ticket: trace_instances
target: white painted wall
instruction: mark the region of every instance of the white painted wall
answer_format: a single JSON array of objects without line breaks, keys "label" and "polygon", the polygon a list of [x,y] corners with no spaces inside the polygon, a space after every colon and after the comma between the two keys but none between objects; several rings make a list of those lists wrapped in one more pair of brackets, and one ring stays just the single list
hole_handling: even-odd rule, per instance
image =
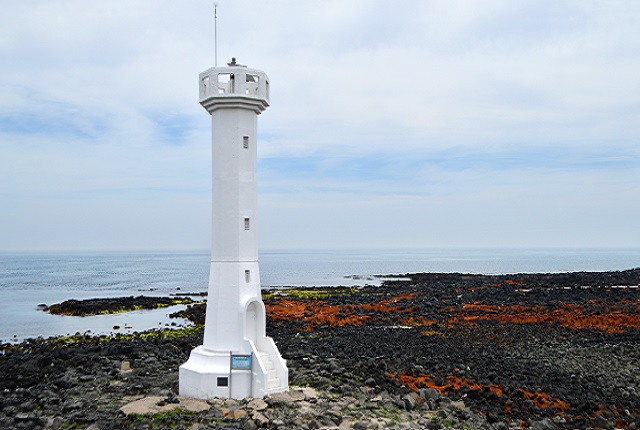
[{"label": "white painted wall", "polygon": [[[261,296],[258,257],[257,204],[257,116],[268,107],[269,82],[265,72],[240,66],[211,68],[200,74],[200,103],[211,114],[212,134],[212,250],[205,330],[203,345],[193,350],[189,360],[180,367],[180,394],[200,398],[261,396],[270,393],[288,390],[288,369],[272,339],[265,335],[266,318]],[[219,379],[230,376],[229,362],[232,354],[253,354],[253,369],[250,373],[239,371],[231,373],[232,388],[219,386]]]}]

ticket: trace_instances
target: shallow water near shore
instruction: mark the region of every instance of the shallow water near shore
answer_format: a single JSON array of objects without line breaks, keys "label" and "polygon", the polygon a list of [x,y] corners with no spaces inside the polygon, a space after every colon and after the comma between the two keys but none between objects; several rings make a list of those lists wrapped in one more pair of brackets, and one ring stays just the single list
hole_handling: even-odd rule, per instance
[{"label": "shallow water near shore", "polygon": [[[210,253],[203,252],[128,252],[0,253],[0,342],[19,341],[30,337],[64,335],[88,331],[95,334],[114,332],[113,326],[120,326],[120,332],[138,331],[163,327],[172,322],[167,315],[179,308],[169,308],[112,315],[84,317],[70,317],[50,315],[38,310],[38,304],[53,304],[69,299],[147,295],[165,296],[175,293],[207,291]],[[640,249],[606,249],[588,250],[566,249],[512,249],[470,250],[453,249],[447,250],[268,250],[260,252],[261,285],[265,288],[283,286],[326,286],[379,284],[380,280],[373,275],[400,274],[422,272],[451,272],[487,274],[623,270],[640,266]],[[178,325],[185,321],[175,320]]]},{"label": "shallow water near shore", "polygon": [[[72,335],[76,333],[96,335],[103,335],[113,333],[129,334],[133,332],[154,329],[187,326],[191,325],[187,320],[180,318],[168,318],[171,313],[186,309],[185,305],[180,305],[151,310],[143,310],[107,315],[94,315],[82,317],[61,315],[52,315],[33,307],[33,301],[23,300],[17,300],[10,306],[0,305],[0,311],[4,312],[0,320],[3,324],[2,335],[0,342],[19,342],[27,338],[48,337],[64,335]],[[79,295],[76,291],[68,297],[79,298],[93,298],[94,294],[83,293]],[[102,297],[122,297],[122,291],[117,294],[103,294]],[[53,304],[65,300],[59,299],[48,301]]]}]

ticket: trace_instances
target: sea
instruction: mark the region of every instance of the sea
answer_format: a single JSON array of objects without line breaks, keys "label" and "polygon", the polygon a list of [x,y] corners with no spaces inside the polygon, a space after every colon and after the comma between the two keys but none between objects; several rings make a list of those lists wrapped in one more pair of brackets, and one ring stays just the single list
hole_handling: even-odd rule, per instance
[{"label": "sea", "polygon": [[[97,335],[119,332],[124,333],[159,328],[187,326],[187,321],[168,317],[170,313],[180,310],[183,306],[118,314],[81,317],[51,315],[41,310],[41,305],[50,305],[70,299],[79,299],[144,295],[163,296],[174,294],[203,292],[207,290],[210,259],[208,251],[187,252],[0,252],[0,343],[15,343],[31,338],[71,335],[76,333]],[[379,285],[381,279],[374,275],[399,275],[422,272],[497,274],[522,273],[553,273],[583,271],[615,271],[640,267],[640,249],[556,249],[427,249],[343,250],[261,250],[259,255],[261,284],[263,288],[294,286],[320,287],[325,286]]]}]

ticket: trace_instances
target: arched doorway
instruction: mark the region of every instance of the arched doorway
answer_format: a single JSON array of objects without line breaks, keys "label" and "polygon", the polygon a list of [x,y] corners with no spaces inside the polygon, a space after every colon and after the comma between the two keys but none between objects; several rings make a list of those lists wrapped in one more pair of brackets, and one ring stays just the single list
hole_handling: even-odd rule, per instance
[{"label": "arched doorway", "polygon": [[260,307],[258,301],[251,301],[247,306],[245,314],[245,338],[252,341],[255,345],[257,343],[258,333],[258,324],[260,313]]}]

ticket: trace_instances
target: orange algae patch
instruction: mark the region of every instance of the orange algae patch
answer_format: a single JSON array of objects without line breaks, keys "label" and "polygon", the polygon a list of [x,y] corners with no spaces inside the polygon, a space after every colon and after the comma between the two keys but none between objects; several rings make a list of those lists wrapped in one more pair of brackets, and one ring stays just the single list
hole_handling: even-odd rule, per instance
[{"label": "orange algae patch", "polygon": [[308,331],[321,324],[327,324],[332,327],[339,326],[350,325],[359,326],[371,317],[365,315],[345,314],[345,307],[336,305],[330,305],[323,301],[308,302],[286,299],[281,299],[273,303],[265,304],[267,313],[271,318],[285,320],[298,320],[306,322]]},{"label": "orange algae patch", "polygon": [[[417,293],[410,293],[383,300],[374,304],[358,304],[332,305],[323,300],[299,300],[283,298],[265,304],[268,316],[277,320],[298,320],[305,323],[308,331],[318,326],[325,324],[332,327],[349,325],[360,326],[366,322],[382,319],[385,314],[415,312],[415,308],[402,307],[403,301],[412,299]],[[436,322],[422,317],[410,317],[407,321],[416,325],[430,325]],[[363,315],[364,310],[374,312],[379,315]]]},{"label": "orange algae patch", "polygon": [[524,286],[528,285],[525,282],[521,281],[517,281],[509,279],[507,279],[500,283],[494,284],[487,284],[486,287],[504,287],[505,285],[516,286]]},{"label": "orange algae patch", "polygon": [[504,281],[504,284],[522,286],[526,286],[526,283],[522,281],[516,281],[508,279]]},{"label": "orange algae patch", "polygon": [[[448,376],[441,380],[430,375],[422,374],[416,375],[411,375],[403,371],[400,375],[393,373],[389,373],[386,375],[397,380],[415,391],[421,388],[432,388],[441,392],[450,391],[456,391],[464,387],[479,390],[484,388],[484,386],[473,381],[473,380],[461,378],[454,376]],[[495,393],[499,396],[503,396],[502,386],[488,385],[489,390]],[[435,381],[442,381],[440,383]]]},{"label": "orange algae patch", "polygon": [[387,300],[383,300],[375,304],[365,304],[361,305],[362,309],[380,312],[411,312],[415,311],[415,308],[411,308],[403,309],[399,308],[400,301],[405,300],[409,300],[413,299],[416,295],[416,293],[408,293],[406,294],[397,296]]},{"label": "orange algae patch", "polygon": [[436,324],[437,324],[437,321],[433,319],[428,319],[424,317],[420,316],[416,317],[414,316],[410,316],[409,318],[402,320],[402,324],[407,326],[411,326],[426,327]]},{"label": "orange algae patch", "polygon": [[490,288],[499,288],[503,287],[507,285],[516,286],[524,286],[528,285],[525,282],[521,281],[517,281],[509,279],[507,279],[500,283],[497,283],[487,284],[479,287],[471,288],[470,291],[483,290]]},{"label": "orange algae patch", "polygon": [[444,333],[434,330],[422,330],[421,333],[422,335],[427,336],[438,336],[445,337]]},{"label": "orange algae patch", "polygon": [[567,402],[556,398],[548,394],[539,392],[531,392],[520,388],[517,390],[524,394],[524,397],[532,401],[537,407],[542,408],[550,408],[557,409],[561,413],[566,411],[571,405]]},{"label": "orange algae patch", "polygon": [[[415,391],[421,388],[430,388],[435,389],[443,393],[447,391],[456,391],[464,387],[475,390],[487,389],[499,396],[503,396],[503,388],[499,385],[481,385],[470,379],[466,379],[453,376],[448,376],[445,378],[437,378],[431,375],[422,374],[416,375],[411,375],[403,371],[401,374],[391,373],[385,374],[388,376],[400,382]],[[569,409],[570,405],[568,402],[558,399],[548,394],[540,392],[531,392],[518,387],[518,391],[522,393],[524,397],[532,401],[535,406],[539,408],[547,408],[556,409],[558,414],[562,413]],[[506,406],[508,412],[510,412],[510,407]]]},{"label": "orange algae patch", "polygon": [[482,304],[480,303],[464,304],[460,313],[452,320],[456,322],[464,322],[468,323],[478,320],[494,320],[502,322],[519,323],[558,323],[565,327],[573,329],[595,329],[610,333],[621,333],[628,329],[640,329],[640,301],[628,301],[617,303],[601,303],[588,309],[583,306],[574,304],[562,304],[553,310],[540,306],[511,305],[507,306]]}]

